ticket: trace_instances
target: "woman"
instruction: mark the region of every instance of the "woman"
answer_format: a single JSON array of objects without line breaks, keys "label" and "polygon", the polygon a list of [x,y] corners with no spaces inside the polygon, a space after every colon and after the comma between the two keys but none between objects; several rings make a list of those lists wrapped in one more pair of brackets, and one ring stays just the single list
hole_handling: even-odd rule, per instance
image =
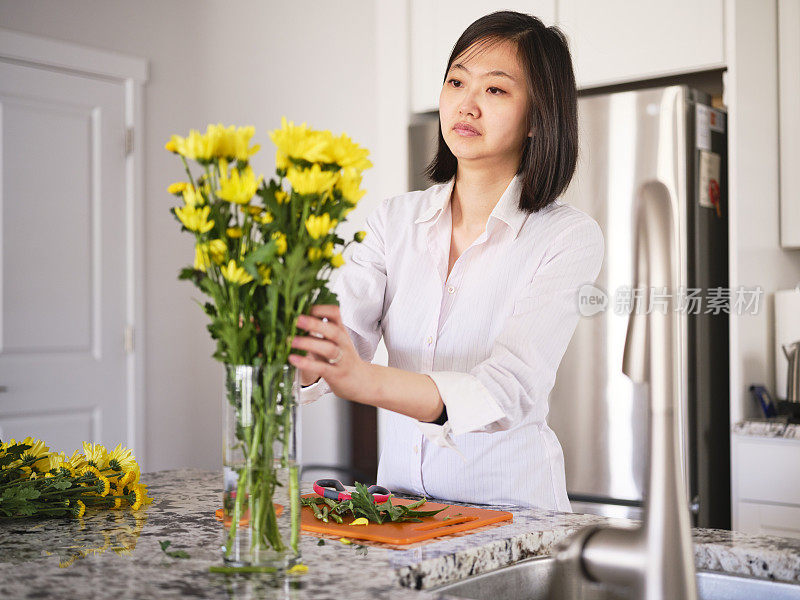
[{"label": "woman", "polygon": [[[448,63],[439,104],[440,129],[438,152],[427,171],[436,186],[387,199],[367,218],[367,234],[333,284],[341,306],[319,305],[297,323],[309,336],[296,336],[293,345],[308,355],[290,355],[290,362],[300,370],[302,389],[300,402],[306,404],[331,391],[341,398],[389,409],[381,451],[377,483],[393,490],[464,502],[519,505],[569,511],[561,446],[546,422],[549,395],[560,362],[579,319],[577,293],[581,285],[596,281],[605,249],[599,225],[586,214],[557,200],[574,173],[577,151],[577,111],[575,82],[566,39],[556,27],[545,27],[538,18],[514,12],[497,12],[477,20],[459,37]],[[381,335],[389,353],[389,367],[370,364]]]}]

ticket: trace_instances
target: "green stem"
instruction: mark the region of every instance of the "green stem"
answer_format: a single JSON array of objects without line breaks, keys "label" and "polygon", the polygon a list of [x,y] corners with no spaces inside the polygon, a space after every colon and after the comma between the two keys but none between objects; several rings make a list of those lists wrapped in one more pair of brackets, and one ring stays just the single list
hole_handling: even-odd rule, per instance
[{"label": "green stem", "polygon": [[252,566],[232,567],[210,566],[208,571],[215,573],[233,574],[242,573],[273,573],[277,571],[277,569],[273,567],[260,567]]}]

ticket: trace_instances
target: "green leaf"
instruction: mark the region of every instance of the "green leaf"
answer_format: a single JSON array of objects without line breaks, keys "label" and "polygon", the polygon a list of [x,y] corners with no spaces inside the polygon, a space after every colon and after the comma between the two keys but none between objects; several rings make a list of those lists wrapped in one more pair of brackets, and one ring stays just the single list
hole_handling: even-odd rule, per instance
[{"label": "green leaf", "polygon": [[252,276],[257,279],[260,277],[257,270],[257,264],[270,264],[275,256],[277,248],[276,240],[272,240],[268,243],[260,246],[248,254],[241,266]]},{"label": "green leaf", "polygon": [[181,269],[178,278],[180,280],[194,280],[200,272],[191,267],[188,267]]}]

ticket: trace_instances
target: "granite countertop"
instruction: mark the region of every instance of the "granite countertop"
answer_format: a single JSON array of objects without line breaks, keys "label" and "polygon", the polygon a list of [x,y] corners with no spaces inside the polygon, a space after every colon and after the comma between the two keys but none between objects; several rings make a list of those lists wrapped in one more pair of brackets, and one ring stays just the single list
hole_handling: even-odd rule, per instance
[{"label": "granite countertop", "polygon": [[[213,517],[221,496],[221,473],[185,469],[146,474],[142,477],[155,501],[135,514],[128,511],[103,511],[86,515],[83,519],[19,520],[0,522],[0,598],[88,597],[93,598],[280,598],[325,600],[390,598],[399,600],[435,598],[437,593],[424,590],[528,558],[549,553],[554,543],[585,524],[610,521],[601,517],[513,507],[492,507],[513,512],[514,521],[497,527],[429,543],[403,551],[327,540],[319,547],[317,535],[301,535],[301,550],[308,573],[280,578],[267,575],[231,576],[209,573],[208,566],[222,564],[219,553],[220,525]],[[697,568],[800,583],[800,540],[746,535],[721,530],[695,530],[695,556]],[[171,540],[170,550],[185,550],[191,557],[187,559],[168,558],[159,545],[161,540]],[[311,491],[310,483],[302,484],[303,493]]]},{"label": "granite countertop", "polygon": [[791,424],[786,422],[786,419],[777,418],[775,419],[768,419],[746,420],[736,423],[732,428],[732,433],[740,435],[751,436],[768,437],[800,440],[800,424]]}]

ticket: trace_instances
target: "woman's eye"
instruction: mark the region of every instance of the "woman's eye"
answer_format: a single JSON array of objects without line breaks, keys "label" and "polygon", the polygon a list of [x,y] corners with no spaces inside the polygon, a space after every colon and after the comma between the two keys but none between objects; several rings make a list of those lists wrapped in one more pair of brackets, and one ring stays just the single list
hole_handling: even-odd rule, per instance
[{"label": "woman's eye", "polygon": [[[497,95],[504,94],[505,92],[499,88],[493,87],[488,88],[488,89],[492,95]],[[492,90],[495,90],[500,93],[498,93],[492,92]]]},{"label": "woman's eye", "polygon": [[449,81],[448,79],[448,83],[453,83],[454,85],[454,87],[459,87],[454,84],[459,84],[459,86],[461,82],[458,80],[454,79],[450,79]]}]

